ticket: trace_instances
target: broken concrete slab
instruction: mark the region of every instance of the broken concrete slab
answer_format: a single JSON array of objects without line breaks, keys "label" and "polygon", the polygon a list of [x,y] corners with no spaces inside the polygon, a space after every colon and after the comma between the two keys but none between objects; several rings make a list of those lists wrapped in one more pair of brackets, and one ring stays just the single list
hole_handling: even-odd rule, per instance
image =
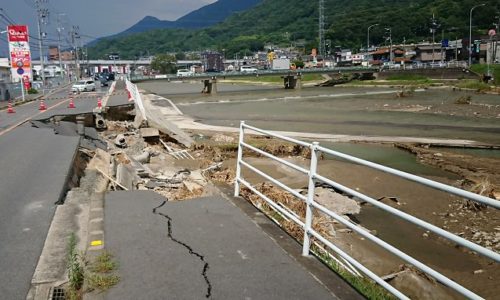
[{"label": "broken concrete slab", "polygon": [[192,193],[201,189],[203,189],[203,186],[197,183],[189,181],[185,180],[187,181],[183,181],[183,185]]},{"label": "broken concrete slab", "polygon": [[135,169],[129,165],[123,164],[122,163],[117,166],[117,177],[116,179],[118,183],[125,187],[129,190],[134,190],[136,186],[137,181],[136,179],[137,175]]},{"label": "broken concrete slab", "polygon": [[141,128],[139,129],[140,135],[144,138],[148,138],[159,137],[160,135],[160,133],[158,129],[156,128],[146,127],[148,128]]},{"label": "broken concrete slab", "polygon": [[334,192],[330,189],[319,187],[315,191],[315,201],[324,206],[328,209],[340,215],[351,215],[360,213],[360,207],[359,203],[352,199],[342,195]]}]

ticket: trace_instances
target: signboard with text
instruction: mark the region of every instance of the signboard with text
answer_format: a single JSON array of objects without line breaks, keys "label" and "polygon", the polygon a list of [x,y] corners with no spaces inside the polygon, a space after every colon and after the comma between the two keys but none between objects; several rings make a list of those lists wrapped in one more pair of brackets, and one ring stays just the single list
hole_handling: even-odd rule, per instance
[{"label": "signboard with text", "polygon": [[7,28],[9,48],[12,79],[14,82],[25,81],[27,77],[30,81],[32,79],[31,64],[31,56],[29,44],[29,37],[28,26],[24,25],[9,25]]}]

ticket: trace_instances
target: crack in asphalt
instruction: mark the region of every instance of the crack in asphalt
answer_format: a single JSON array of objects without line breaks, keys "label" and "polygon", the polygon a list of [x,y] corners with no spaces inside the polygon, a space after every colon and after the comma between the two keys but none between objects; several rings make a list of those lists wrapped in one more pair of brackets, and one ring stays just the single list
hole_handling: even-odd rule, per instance
[{"label": "crack in asphalt", "polygon": [[195,256],[204,263],[203,271],[201,273],[207,285],[207,292],[205,296],[207,298],[211,297],[212,286],[210,281],[209,281],[207,273],[209,268],[209,264],[205,260],[204,256],[194,251],[190,246],[185,243],[174,238],[172,234],[172,218],[169,216],[160,212],[157,212],[157,210],[165,205],[167,201],[163,201],[158,207],[153,208],[153,214],[159,215],[167,219],[168,229],[168,237],[174,242],[182,246],[188,250],[190,254]]}]

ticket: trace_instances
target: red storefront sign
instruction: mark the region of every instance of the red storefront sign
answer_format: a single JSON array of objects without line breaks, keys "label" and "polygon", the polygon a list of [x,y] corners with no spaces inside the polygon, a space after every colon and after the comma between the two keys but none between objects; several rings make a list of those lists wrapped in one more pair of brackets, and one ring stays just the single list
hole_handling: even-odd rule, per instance
[{"label": "red storefront sign", "polygon": [[30,68],[31,66],[30,51],[11,51],[11,67],[14,68]]},{"label": "red storefront sign", "polygon": [[9,25],[7,29],[8,29],[8,41],[11,42],[28,42],[29,40],[28,28],[27,25]]}]

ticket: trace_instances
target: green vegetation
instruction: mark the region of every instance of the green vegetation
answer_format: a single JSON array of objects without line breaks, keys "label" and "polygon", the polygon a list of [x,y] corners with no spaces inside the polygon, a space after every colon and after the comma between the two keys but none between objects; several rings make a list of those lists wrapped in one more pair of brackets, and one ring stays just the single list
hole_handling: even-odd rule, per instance
[{"label": "green vegetation", "polygon": [[407,74],[396,74],[388,77],[387,80],[392,81],[411,81],[426,82],[430,82],[430,79],[427,77],[421,75]]},{"label": "green vegetation", "polygon": [[82,298],[84,292],[83,288],[85,283],[88,290],[96,290],[104,291],[115,285],[120,281],[120,277],[112,272],[116,270],[118,265],[113,259],[113,257],[109,252],[105,251],[96,257],[91,262],[87,261],[84,254],[78,254],[76,247],[76,237],[73,232],[70,236],[68,244],[68,260],[67,264],[68,274],[68,285],[66,289],[66,293],[67,299],[74,300],[78,300]]},{"label": "green vegetation", "polygon": [[33,88],[29,88],[27,92],[29,93],[27,94],[38,94],[38,90],[37,90]]},{"label": "green vegetation", "polygon": [[[249,10],[235,14],[223,22],[208,28],[196,30],[176,29],[155,30],[120,38],[112,38],[100,41],[93,47],[88,49],[91,58],[103,58],[107,53],[118,52],[123,59],[133,59],[148,51],[152,54],[169,53],[177,53],[183,51],[207,49],[220,50],[225,49],[226,57],[233,57],[234,54],[245,55],[260,49],[267,43],[282,46],[296,45],[307,53],[318,44],[317,31],[318,6],[316,1],[291,0],[263,0],[260,4]],[[444,38],[451,39],[468,36],[468,21],[470,8],[478,3],[474,0],[411,0],[405,1],[383,0],[332,0],[324,2],[327,22],[326,37],[332,46],[340,45],[345,48],[357,49],[366,43],[366,30],[369,25],[377,23],[381,24],[371,29],[371,41],[375,44],[385,44],[384,27],[391,27],[393,40],[397,43],[405,38],[407,43],[431,39],[429,32],[430,19],[434,13],[444,31]],[[476,33],[484,33],[490,26],[496,14],[497,0],[484,0],[487,6],[475,9]],[[456,29],[450,33],[451,28]]]},{"label": "green vegetation", "polygon": [[357,276],[348,271],[343,267],[341,266],[333,259],[325,251],[314,245],[311,246],[311,251],[316,254],[318,258],[326,264],[326,265],[343,278],[364,296],[368,299],[373,300],[385,300],[398,299],[386,291],[385,289],[368,278]]},{"label": "green vegetation", "polygon": [[67,290],[69,299],[80,299],[80,291],[83,285],[84,279],[84,264],[82,258],[82,256],[77,253],[76,246],[76,238],[74,232],[70,236],[68,244],[68,260],[67,264],[69,285]]},{"label": "green vegetation", "polygon": [[477,90],[478,91],[485,91],[490,89],[490,87],[488,84],[481,82],[477,80],[461,80],[456,86],[460,88]]},{"label": "green vegetation", "polygon": [[113,273],[117,268],[118,264],[113,260],[113,256],[107,251],[103,251],[103,252],[92,260],[89,264],[87,268],[87,272],[85,274],[85,280],[87,287],[91,290],[98,290],[103,291],[108,289],[112,287],[117,284],[120,280],[119,276]]},{"label": "green vegetation", "polygon": [[[500,85],[500,65],[496,64],[497,65],[490,65],[490,72],[491,74],[494,78],[494,84],[496,85]],[[471,66],[471,70],[474,72],[481,74],[488,74],[488,66],[484,64],[478,65],[480,64],[476,64]]]},{"label": "green vegetation", "polygon": [[90,269],[92,272],[101,273],[108,273],[113,271],[116,270],[117,266],[118,266],[116,262],[112,260],[113,256],[108,252],[107,251],[103,251],[100,255],[95,258],[93,263],[91,264]]},{"label": "green vegetation", "polygon": [[86,278],[86,282],[88,283],[88,287],[93,290],[96,289],[103,291],[108,289],[114,286],[120,281],[120,277],[116,275],[112,274],[109,275],[105,274],[93,273],[89,273]]},{"label": "green vegetation", "polygon": [[165,74],[174,73],[176,69],[176,64],[175,66],[176,58],[177,57],[165,54],[159,54],[151,61],[151,65],[152,69],[159,71],[161,74]]}]

